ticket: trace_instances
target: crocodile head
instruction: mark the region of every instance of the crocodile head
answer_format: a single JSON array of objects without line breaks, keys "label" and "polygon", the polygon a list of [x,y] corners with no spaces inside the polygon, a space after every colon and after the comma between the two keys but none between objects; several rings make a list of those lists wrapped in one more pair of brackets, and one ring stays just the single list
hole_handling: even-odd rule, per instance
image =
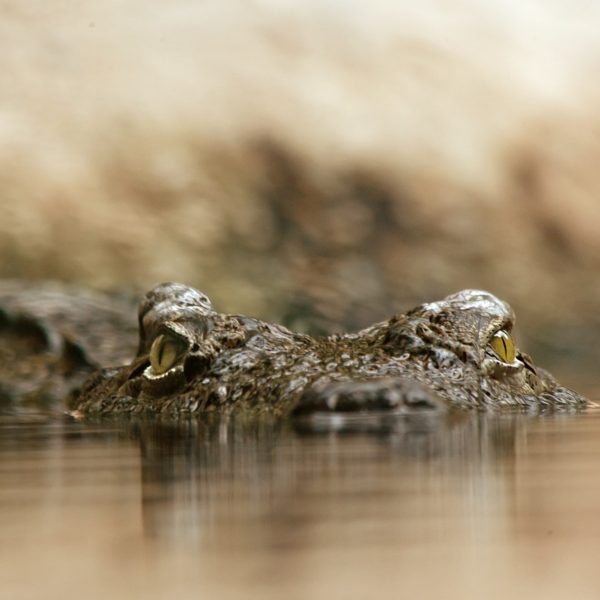
[{"label": "crocodile head", "polygon": [[235,408],[298,414],[318,412],[376,410],[400,412],[425,409],[470,408],[530,408],[584,407],[586,399],[558,383],[549,373],[535,365],[530,357],[517,348],[513,339],[514,315],[511,307],[488,292],[467,289],[437,302],[427,303],[356,333],[318,337],[294,333],[285,328],[250,317],[217,313],[205,294],[179,283],[163,283],[148,293],[139,307],[139,344],[137,357],[128,366],[102,370],[87,380],[75,404],[82,413],[147,412],[183,414]]}]

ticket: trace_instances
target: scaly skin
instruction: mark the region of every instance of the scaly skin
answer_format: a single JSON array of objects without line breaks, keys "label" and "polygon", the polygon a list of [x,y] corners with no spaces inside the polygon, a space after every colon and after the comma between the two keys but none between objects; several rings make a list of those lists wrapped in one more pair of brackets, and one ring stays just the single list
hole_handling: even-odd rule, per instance
[{"label": "scaly skin", "polygon": [[139,307],[139,344],[137,357],[127,366],[99,370],[87,380],[71,406],[77,414],[156,413],[175,415],[242,409],[286,415],[305,415],[317,412],[384,411],[398,413],[431,409],[578,408],[586,406],[586,398],[563,386],[518,349],[508,351],[503,360],[491,344],[497,331],[511,332],[515,315],[507,304],[485,291],[465,290],[437,302],[426,304],[355,333],[317,338],[292,332],[283,327],[248,317],[216,313],[206,295],[179,283],[164,283],[148,293]]}]

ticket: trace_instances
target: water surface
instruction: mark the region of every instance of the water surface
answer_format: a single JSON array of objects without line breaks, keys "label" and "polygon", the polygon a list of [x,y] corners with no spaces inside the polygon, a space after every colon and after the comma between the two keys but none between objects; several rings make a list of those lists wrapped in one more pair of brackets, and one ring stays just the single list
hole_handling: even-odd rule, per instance
[{"label": "water surface", "polygon": [[517,415],[463,415],[451,418],[326,421],[313,428],[239,418],[170,423],[117,421],[98,423],[7,417],[0,422],[0,597],[9,599],[233,598],[314,599],[390,597],[449,598],[598,598],[600,584],[600,410],[579,414],[535,416]]}]

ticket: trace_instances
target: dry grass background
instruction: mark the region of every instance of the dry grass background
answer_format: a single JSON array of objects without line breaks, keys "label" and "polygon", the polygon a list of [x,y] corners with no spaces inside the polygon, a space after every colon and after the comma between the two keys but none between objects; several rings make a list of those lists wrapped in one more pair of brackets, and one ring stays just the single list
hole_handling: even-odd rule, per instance
[{"label": "dry grass background", "polygon": [[553,344],[577,360],[593,351],[600,328],[600,200],[600,35],[600,6],[585,1],[442,1],[411,2],[311,0],[199,1],[118,0],[42,1],[0,1],[0,276],[71,280],[99,288],[146,288],[160,280],[183,280],[204,289],[221,309],[299,320],[315,312],[323,321],[358,327],[400,308],[469,286],[488,288],[514,303],[534,345]]}]

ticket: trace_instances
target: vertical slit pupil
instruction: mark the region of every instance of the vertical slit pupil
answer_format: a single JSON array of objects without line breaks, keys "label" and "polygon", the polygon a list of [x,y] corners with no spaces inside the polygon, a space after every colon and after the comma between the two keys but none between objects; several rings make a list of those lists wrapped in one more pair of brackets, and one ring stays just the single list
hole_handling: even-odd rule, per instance
[{"label": "vertical slit pupil", "polygon": [[158,365],[162,367],[163,365],[164,354],[166,345],[164,336],[162,335],[159,337],[158,344],[157,361]]}]

